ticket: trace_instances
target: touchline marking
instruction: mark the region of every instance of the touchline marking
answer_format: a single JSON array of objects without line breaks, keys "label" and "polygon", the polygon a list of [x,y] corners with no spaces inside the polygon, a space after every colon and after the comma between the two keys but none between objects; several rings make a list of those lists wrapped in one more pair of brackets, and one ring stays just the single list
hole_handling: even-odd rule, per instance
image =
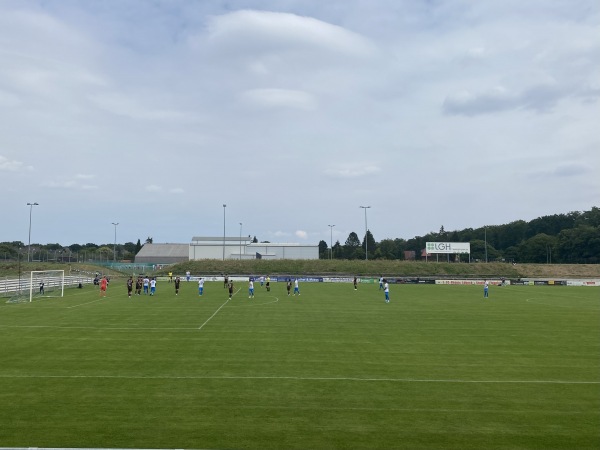
[{"label": "touchline marking", "polygon": [[[227,303],[228,303],[231,298],[227,298],[229,299],[223,303],[213,314],[197,329],[200,330],[218,313]],[[235,293],[233,293],[232,297],[238,293],[241,289],[240,287]]]},{"label": "touchline marking", "polygon": [[33,379],[37,378],[42,379],[139,379],[162,380],[275,380],[308,381],[339,381],[362,382],[387,382],[410,383],[435,383],[476,384],[549,384],[572,385],[599,385],[600,381],[579,381],[557,380],[473,380],[451,379],[424,379],[402,378],[368,378],[346,377],[311,377],[289,376],[161,376],[95,375],[14,375],[0,374],[0,379]]}]

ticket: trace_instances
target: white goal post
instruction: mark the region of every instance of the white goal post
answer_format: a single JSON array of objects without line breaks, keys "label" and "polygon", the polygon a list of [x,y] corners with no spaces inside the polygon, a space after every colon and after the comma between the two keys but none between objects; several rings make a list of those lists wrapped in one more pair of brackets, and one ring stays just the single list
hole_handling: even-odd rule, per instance
[{"label": "white goal post", "polygon": [[31,302],[34,298],[45,297],[63,297],[64,295],[65,277],[64,270],[47,270],[45,271],[31,271],[29,290],[29,301]]}]

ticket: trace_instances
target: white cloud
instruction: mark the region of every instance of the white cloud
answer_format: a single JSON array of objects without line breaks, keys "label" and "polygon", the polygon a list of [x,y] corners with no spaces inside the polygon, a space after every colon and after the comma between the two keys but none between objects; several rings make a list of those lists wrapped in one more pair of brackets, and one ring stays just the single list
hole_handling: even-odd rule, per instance
[{"label": "white cloud", "polygon": [[379,173],[382,169],[378,166],[368,163],[354,163],[350,164],[346,163],[338,166],[329,168],[324,171],[326,175],[335,178],[355,178],[373,175]]},{"label": "white cloud", "polygon": [[243,98],[250,103],[261,107],[272,108],[288,108],[304,110],[308,111],[313,110],[317,107],[316,99],[310,94],[297,90],[268,88],[270,89],[255,89],[249,90],[243,93]]},{"label": "white cloud", "polygon": [[[14,160],[11,160],[1,155],[0,156],[0,171],[17,171],[21,169],[21,168],[25,168],[23,162]],[[31,167],[27,168],[31,169]]]},{"label": "white cloud", "polygon": [[169,192],[173,194],[181,194],[185,193],[184,189],[180,188],[173,188],[169,189]]},{"label": "white cloud", "polygon": [[209,38],[212,44],[246,48],[253,47],[262,52],[280,49],[288,50],[308,47],[313,50],[326,50],[330,52],[362,56],[373,52],[374,48],[368,40],[358,34],[338,26],[310,17],[287,13],[255,10],[241,10],[214,17],[209,26]]},{"label": "white cloud", "polygon": [[163,190],[164,189],[160,186],[156,185],[147,185],[145,188],[146,191],[151,192],[162,192]]},{"label": "white cloud", "polygon": [[305,240],[308,238],[308,234],[306,231],[298,230],[294,233],[295,235],[295,236],[301,239]]}]

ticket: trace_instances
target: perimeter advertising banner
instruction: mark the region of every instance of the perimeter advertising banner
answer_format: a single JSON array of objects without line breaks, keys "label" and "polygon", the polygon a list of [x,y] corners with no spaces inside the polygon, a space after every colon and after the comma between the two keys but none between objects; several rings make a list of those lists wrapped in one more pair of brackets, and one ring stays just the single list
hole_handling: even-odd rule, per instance
[{"label": "perimeter advertising banner", "polygon": [[470,254],[470,243],[460,242],[426,242],[426,252],[429,254]]}]

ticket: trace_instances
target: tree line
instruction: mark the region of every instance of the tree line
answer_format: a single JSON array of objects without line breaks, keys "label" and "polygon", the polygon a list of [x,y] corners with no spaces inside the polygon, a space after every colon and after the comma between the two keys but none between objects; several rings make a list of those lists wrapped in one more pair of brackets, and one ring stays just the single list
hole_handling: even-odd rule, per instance
[{"label": "tree line", "polygon": [[[423,236],[416,236],[407,240],[399,238],[376,241],[371,231],[367,230],[366,236],[361,240],[356,232],[351,232],[343,245],[339,240],[330,248],[325,240],[319,241],[319,254],[321,259],[366,259],[403,260],[407,259],[424,260],[423,252],[427,242],[471,242],[471,261],[501,261],[525,263],[586,263],[593,264],[600,263],[600,208],[592,207],[590,211],[574,212],[539,217],[528,222],[520,220],[505,224],[451,231],[447,232],[442,224],[438,232],[431,232]],[[63,246],[59,244],[32,244],[30,249],[22,241],[0,242],[0,260],[14,260],[18,259],[36,261],[77,262],[92,261],[133,260],[143,245],[139,238],[136,243],[130,242],[122,244],[98,244],[92,243]],[[439,255],[440,261],[468,261],[467,255]],[[152,237],[147,237],[143,243],[153,243]],[[252,242],[259,242],[255,236]]]},{"label": "tree line", "polygon": [[[462,230],[446,231],[443,224],[438,232],[431,232],[423,236],[417,236],[411,239],[384,239],[377,243],[369,229],[361,242],[357,233],[351,232],[343,245],[339,240],[330,248],[325,240],[319,242],[320,259],[351,259],[377,259],[400,260],[410,259],[425,260],[424,250],[427,242],[470,242],[471,252],[471,261],[500,261],[526,263],[564,263],[568,264],[583,263],[593,264],[600,263],[600,208],[593,207],[589,211],[550,215],[537,218],[528,222],[521,220],[502,225],[493,225],[477,228],[467,228]],[[441,255],[432,257],[444,261],[468,261],[468,255]]]},{"label": "tree line", "polygon": [[[83,262],[123,260],[133,261],[136,255],[142,247],[141,241],[138,238],[137,243],[129,242],[122,244],[102,244],[88,243],[84,245],[78,244],[74,244],[67,246],[63,246],[57,243],[49,244],[31,244],[30,248],[21,241],[7,242],[0,242],[0,261],[16,260],[19,259],[26,261],[61,262]],[[152,243],[152,238],[148,237],[145,242]]]}]

